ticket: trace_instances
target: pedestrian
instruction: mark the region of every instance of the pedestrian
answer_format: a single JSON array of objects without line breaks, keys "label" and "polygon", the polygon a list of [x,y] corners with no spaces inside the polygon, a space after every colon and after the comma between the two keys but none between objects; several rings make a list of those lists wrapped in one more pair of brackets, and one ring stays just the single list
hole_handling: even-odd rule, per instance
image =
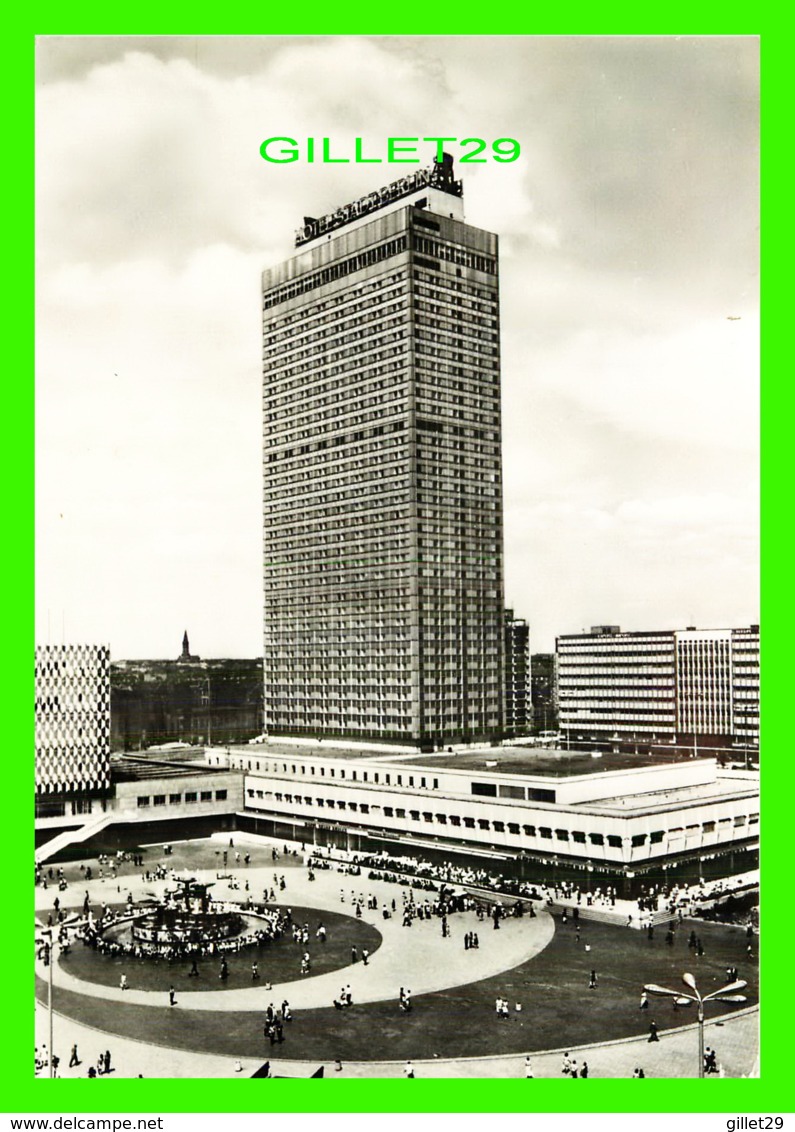
[{"label": "pedestrian", "polygon": [[254,961],[251,968],[252,972],[252,981],[256,981],[260,978],[258,970],[258,965],[256,961]]},{"label": "pedestrian", "polygon": [[572,1063],[568,1052],[564,1052],[561,1069],[562,1075],[568,1076],[571,1072]]},{"label": "pedestrian", "polygon": [[650,1043],[659,1041],[658,1032],[658,1028],[655,1022],[651,1021],[649,1029],[649,1035],[648,1042]]},{"label": "pedestrian", "polygon": [[342,1063],[340,1059],[336,1059],[335,1062],[334,1068],[336,1072],[341,1072],[343,1068]]},{"label": "pedestrian", "polygon": [[524,1077],[528,1079],[533,1078],[532,1065],[530,1055],[526,1055],[524,1062]]},{"label": "pedestrian", "polygon": [[403,1072],[404,1078],[415,1078],[415,1073],[413,1065],[411,1061],[407,1060],[404,1066]]},{"label": "pedestrian", "polygon": [[110,1051],[106,1050],[103,1056],[103,1064],[104,1072],[107,1076],[111,1071],[111,1056]]},{"label": "pedestrian", "polygon": [[225,981],[228,977],[228,966],[227,962],[225,958],[223,958],[221,964],[219,976],[220,979]]},{"label": "pedestrian", "polygon": [[126,974],[122,972],[120,976],[120,990],[124,991],[128,989],[128,983]]},{"label": "pedestrian", "polygon": [[173,1006],[177,1004],[175,988],[172,985],[169,990],[169,1005]]},{"label": "pedestrian", "polygon": [[589,1074],[589,1070],[587,1062],[584,1061],[582,1066],[580,1070],[580,1078],[584,1079],[588,1078]]},{"label": "pedestrian", "polygon": [[362,957],[363,965],[367,967],[369,960],[369,953],[368,949],[364,948],[362,950]]},{"label": "pedestrian", "polygon": [[590,973],[589,985],[589,989],[596,989],[598,985],[598,981],[597,976],[595,969],[592,969]]},{"label": "pedestrian", "polygon": [[356,947],[352,945],[351,950],[351,962],[356,963],[358,959],[358,955]]},{"label": "pedestrian", "polygon": [[646,991],[644,990],[641,995],[640,1000],[639,1009],[643,1010],[649,1008],[649,1001],[648,996]]},{"label": "pedestrian", "polygon": [[240,1060],[236,1060],[235,1063],[235,1072],[238,1073],[242,1072],[243,1066],[242,1068],[242,1064]]},{"label": "pedestrian", "polygon": [[71,1051],[69,1065],[70,1068],[76,1066],[80,1064],[78,1053],[77,1044],[73,1044]]},{"label": "pedestrian", "polygon": [[199,972],[197,964],[197,957],[195,952],[192,957],[192,961],[191,968],[188,974],[188,977],[199,977]]}]

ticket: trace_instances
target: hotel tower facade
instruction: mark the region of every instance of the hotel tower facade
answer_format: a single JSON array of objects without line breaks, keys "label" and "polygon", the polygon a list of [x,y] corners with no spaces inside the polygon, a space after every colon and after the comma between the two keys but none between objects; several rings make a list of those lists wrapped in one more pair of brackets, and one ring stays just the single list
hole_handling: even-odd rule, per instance
[{"label": "hotel tower facade", "polygon": [[264,556],[264,648],[265,726],[268,735],[335,737],[407,744],[429,750],[453,743],[498,739],[503,732],[503,570],[498,253],[497,236],[464,224],[461,186],[447,157],[322,218],[306,218],[296,237],[296,255],[263,274]]}]

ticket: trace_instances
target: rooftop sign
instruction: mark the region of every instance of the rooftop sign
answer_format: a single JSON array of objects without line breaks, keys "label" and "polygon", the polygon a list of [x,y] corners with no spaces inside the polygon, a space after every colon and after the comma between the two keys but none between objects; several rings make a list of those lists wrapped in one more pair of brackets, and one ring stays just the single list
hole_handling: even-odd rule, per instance
[{"label": "rooftop sign", "polygon": [[445,153],[441,162],[434,161],[431,165],[403,177],[320,218],[304,217],[304,224],[296,231],[295,246],[299,247],[321,235],[337,229],[354,220],[371,213],[424,187],[431,187],[457,197],[463,197],[463,183],[453,177],[453,158]]}]

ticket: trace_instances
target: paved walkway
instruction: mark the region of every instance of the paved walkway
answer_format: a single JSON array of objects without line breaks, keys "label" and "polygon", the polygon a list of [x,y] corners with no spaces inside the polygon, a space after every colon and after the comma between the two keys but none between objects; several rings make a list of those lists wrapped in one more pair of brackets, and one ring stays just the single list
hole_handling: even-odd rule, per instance
[{"label": "paved walkway", "polygon": [[[350,983],[356,1003],[393,999],[399,986],[410,987],[413,995],[464,985],[509,970],[537,954],[552,938],[555,923],[540,909],[536,918],[507,918],[497,934],[488,920],[479,923],[474,913],[457,913],[449,917],[451,937],[442,939],[440,919],[415,920],[411,928],[402,928],[402,896],[407,887],[319,869],[311,883],[304,867],[284,870],[288,888],[279,894],[279,903],[351,915],[350,892],[376,895],[379,911],[362,909],[362,919],[376,927],[384,940],[366,968],[360,962],[317,977],[284,983],[266,990],[190,992],[190,1009],[262,1011],[268,1002],[288,998],[293,1008],[328,1007],[342,984]],[[217,1078],[249,1078],[264,1060],[245,1059],[240,1070],[229,1056],[196,1053],[109,1034],[60,1015],[54,1015],[54,1046],[61,1059],[60,1077],[84,1076],[103,1050],[111,1049],[115,1077]],[[604,1043],[569,1051],[579,1064],[587,1060],[592,1077],[632,1077],[635,1067],[642,1066],[647,1077],[697,1077],[697,1029],[692,1025],[665,1032],[660,1042],[651,1044],[643,1037]],[[755,1007],[706,1024],[706,1044],[715,1046],[724,1075],[732,1077],[755,1075],[758,1045],[758,1014]],[[415,1061],[417,1077],[524,1078],[523,1054],[496,1057]],[[161,893],[170,882],[144,882],[139,874],[72,885],[61,897],[63,905],[80,904],[87,888],[92,904],[125,902],[129,890],[135,900],[146,892]],[[162,1006],[162,992],[128,991],[94,985],[69,975],[56,964],[52,972],[57,985],[105,999]],[[339,1071],[333,1062],[324,1063],[327,1078],[401,1078],[403,1061],[346,1063]],[[535,1078],[561,1077],[562,1050],[531,1054]],[[275,866],[238,868],[236,874],[247,879],[254,895],[271,886]],[[214,896],[239,902],[244,892],[216,879],[215,870],[191,870],[198,878],[215,881]],[[310,1077],[319,1063],[279,1060],[273,1063],[281,1076]],[[37,1046],[49,1040],[46,1008],[36,1004]],[[56,890],[35,888],[36,911],[51,911]],[[477,930],[482,944],[477,951],[463,949],[463,934]],[[68,1069],[69,1051],[76,1042],[83,1064]],[[384,921],[380,908],[396,898],[397,915]],[[417,903],[435,895],[415,888]],[[37,971],[46,980],[48,971],[39,963]],[[261,846],[271,844],[265,839],[250,839]]]},{"label": "paved walkway", "polygon": [[[450,937],[441,938],[441,919],[414,920],[411,927],[402,927],[402,895],[408,888],[382,881],[369,881],[365,875],[353,877],[319,869],[311,883],[306,870],[300,867],[286,872],[287,888],[279,894],[279,904],[353,914],[350,893],[376,896],[379,910],[362,909],[362,920],[379,930],[383,941],[366,966],[360,961],[317,976],[274,984],[270,991],[262,987],[235,990],[191,991],[186,1003],[193,1010],[264,1012],[268,1003],[286,998],[294,1010],[330,1006],[343,985],[350,984],[355,1003],[396,1000],[399,986],[407,987],[415,996],[482,980],[522,964],[547,946],[554,933],[553,919],[543,910],[535,917],[506,917],[497,933],[489,920],[479,922],[474,912],[456,913],[449,916]],[[123,990],[78,979],[56,962],[53,974],[55,984],[75,992],[112,1001],[157,1006],[163,1005],[163,991]],[[172,882],[144,882],[139,876],[120,880],[121,892],[115,894],[117,901],[124,901],[129,890],[137,900],[146,892],[161,895]],[[247,868],[236,872],[248,879],[252,893],[259,893],[272,882],[273,868]],[[212,892],[218,900],[241,900],[242,891],[229,889],[229,881],[217,881]],[[93,880],[84,885],[93,903],[108,899],[108,884]],[[37,890],[37,910],[52,907],[52,890]],[[463,948],[463,936],[468,931],[477,931],[481,945],[477,950]],[[381,908],[395,897],[398,911],[388,920],[383,919]],[[216,882],[215,871],[195,871],[198,880]],[[436,894],[417,889],[412,891],[417,904]],[[48,969],[40,961],[35,969],[46,982]],[[310,953],[322,946],[313,938],[308,948]],[[262,976],[267,979],[267,970],[262,965]],[[340,900],[341,886],[346,902]]]},{"label": "paved walkway", "polygon": [[[56,1014],[54,1021],[54,1047],[61,1059],[60,1077],[83,1077],[102,1051],[111,1049],[115,1077],[221,1078],[250,1077],[265,1059],[243,1059],[238,1073],[235,1060],[227,1057],[162,1047],[108,1034]],[[635,1067],[642,1067],[648,1078],[684,1078],[697,1076],[698,1039],[696,1026],[692,1025],[676,1031],[666,1031],[659,1043],[649,1044],[645,1037],[570,1049],[569,1053],[580,1065],[587,1060],[592,1078],[632,1078]],[[707,1022],[705,1029],[705,1044],[714,1046],[725,1077],[757,1076],[758,1012],[756,1008],[734,1014],[724,1021]],[[513,1054],[489,1058],[441,1059],[414,1062],[417,1078],[524,1078],[524,1054]],[[283,1076],[308,1077],[323,1063],[326,1077],[336,1079],[402,1077],[403,1062],[346,1062],[338,1072],[334,1063],[279,1060],[272,1063],[273,1071]],[[562,1050],[531,1054],[534,1078],[561,1078]],[[47,1041],[47,1016],[45,1007],[36,1005],[36,1045]],[[82,1065],[68,1069],[69,1052],[76,1042]]]}]

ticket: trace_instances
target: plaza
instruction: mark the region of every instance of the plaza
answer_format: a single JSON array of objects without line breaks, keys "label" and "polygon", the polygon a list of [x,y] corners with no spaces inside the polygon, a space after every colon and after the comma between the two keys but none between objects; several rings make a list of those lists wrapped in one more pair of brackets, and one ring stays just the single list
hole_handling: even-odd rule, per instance
[{"label": "plaza", "polygon": [[[531,1053],[536,1076],[560,1076],[560,1050],[586,1049],[592,1075],[629,1076],[639,1060],[648,1075],[696,1075],[696,1037],[688,1010],[657,1002],[651,1010],[638,1008],[644,982],[676,986],[685,970],[693,971],[704,994],[725,984],[727,970],[736,966],[748,985],[746,1006],[713,1005],[707,1032],[727,1076],[749,1075],[756,1061],[756,942],[741,928],[682,918],[667,943],[668,912],[652,916],[651,932],[626,927],[636,904],[619,900],[607,912],[540,888],[537,899],[521,899],[523,915],[516,915],[516,898],[468,885],[447,885],[446,892],[467,910],[437,914],[441,884],[403,871],[356,864],[353,853],[323,851],[310,869],[299,845],[239,833],[174,844],[167,856],[162,845],[135,848],[145,865],[113,857],[44,866],[35,894],[38,924],[53,916],[56,895],[65,921],[81,918],[86,897],[93,918],[122,919],[129,904],[161,899],[180,874],[197,878],[224,907],[264,901],[308,933],[308,944],[286,937],[253,949],[224,952],[229,977],[220,979],[220,956],[203,956],[193,978],[190,960],[104,955],[74,939],[50,968],[37,961],[37,997],[45,1004],[52,974],[54,1045],[61,1075],[84,1075],[96,1048],[109,1049],[121,1076],[250,1076],[268,1059],[274,1075],[308,1076],[322,1064],[331,1076],[399,1076],[405,1058],[416,1063],[418,1076],[522,1076],[524,1055]],[[282,1041],[270,1041],[263,1026],[269,1006],[278,1013],[287,1001]],[[37,1010],[37,1045],[48,1041],[46,1010]],[[67,1069],[68,1052],[77,1042],[82,1065]],[[660,1043],[647,1042],[651,1020],[659,1027]],[[693,931],[698,935],[701,955],[687,945]],[[301,974],[303,954],[311,956],[311,970]],[[401,991],[410,996],[410,1010],[401,1007]],[[348,989],[351,1006],[335,1005]],[[326,930],[325,942],[316,935],[321,922]],[[68,887],[59,891],[58,869]],[[479,946],[465,946],[474,932]],[[494,1009],[500,999],[508,1012]]]}]

